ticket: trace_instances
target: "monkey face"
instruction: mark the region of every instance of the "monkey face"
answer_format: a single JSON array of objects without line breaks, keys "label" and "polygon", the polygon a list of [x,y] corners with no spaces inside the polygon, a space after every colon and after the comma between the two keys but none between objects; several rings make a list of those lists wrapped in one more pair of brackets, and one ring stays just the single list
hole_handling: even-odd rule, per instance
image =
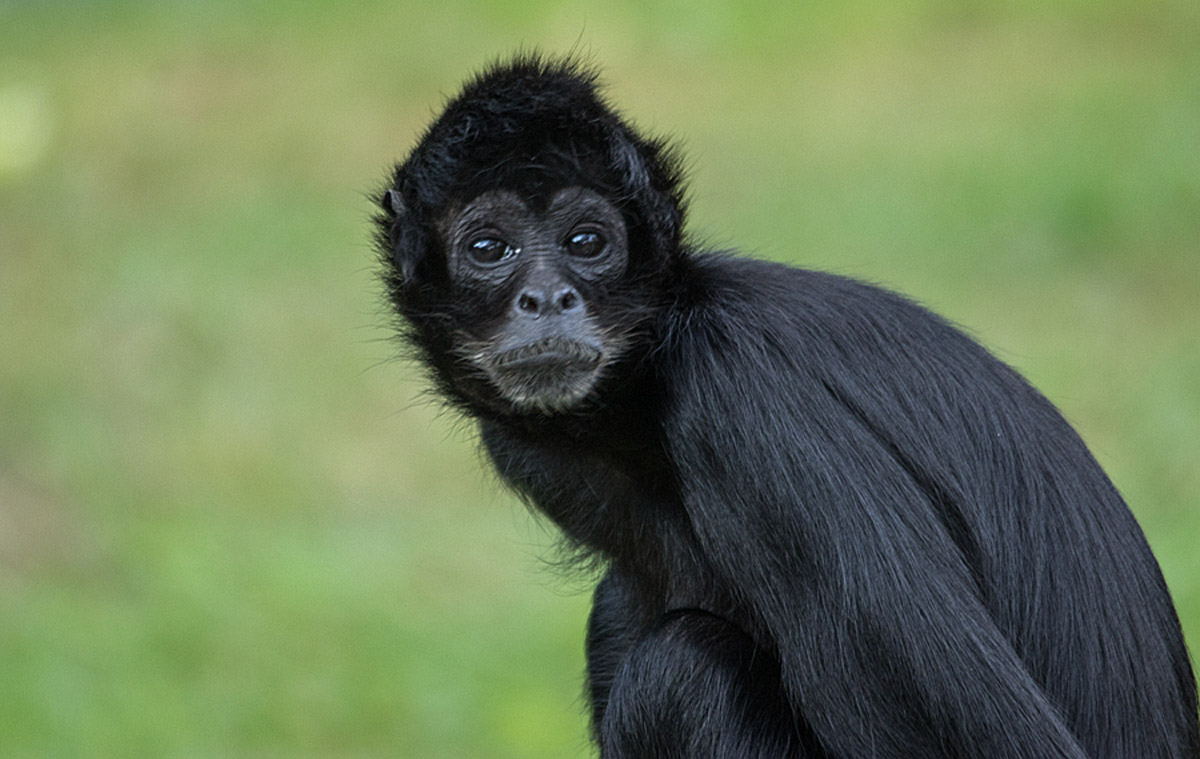
[{"label": "monkey face", "polygon": [[625,340],[605,316],[614,312],[605,301],[626,272],[629,256],[626,226],[619,209],[598,193],[585,187],[559,189],[542,202],[527,203],[515,193],[501,189],[484,192],[462,206],[451,207],[437,226],[459,315],[453,351],[470,370],[454,372],[460,389],[476,397],[493,396],[519,412],[555,413],[573,408],[593,391],[607,368],[622,354]]},{"label": "monkey face", "polygon": [[595,73],[574,61],[548,62],[529,55],[474,81],[446,106],[378,196],[380,212],[375,221],[384,279],[405,345],[428,370],[442,398],[475,416],[579,416],[580,424],[615,401],[619,393],[632,393],[655,364],[644,360],[656,348],[672,306],[690,285],[680,275],[685,257],[682,232],[685,213],[681,159],[668,143],[639,135],[605,104],[597,89]]}]

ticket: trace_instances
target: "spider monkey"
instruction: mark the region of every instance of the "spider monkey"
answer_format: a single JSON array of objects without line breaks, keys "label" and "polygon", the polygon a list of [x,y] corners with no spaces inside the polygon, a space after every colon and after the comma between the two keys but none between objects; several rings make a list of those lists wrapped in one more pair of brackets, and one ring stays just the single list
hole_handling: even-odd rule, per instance
[{"label": "spider monkey", "polygon": [[558,524],[568,544],[604,562],[587,633],[588,689],[594,735],[603,757],[843,757],[1200,758],[1195,680],[1174,609],[1159,568],[1122,498],[1061,414],[1024,379],[947,322],[900,295],[843,277],[701,249],[686,237],[682,162],[674,146],[636,131],[602,96],[595,71],[577,61],[532,54],[497,63],[471,80],[434,121],[378,197],[377,232],[386,287],[405,338],[446,400],[477,421],[485,449],[504,482]]}]

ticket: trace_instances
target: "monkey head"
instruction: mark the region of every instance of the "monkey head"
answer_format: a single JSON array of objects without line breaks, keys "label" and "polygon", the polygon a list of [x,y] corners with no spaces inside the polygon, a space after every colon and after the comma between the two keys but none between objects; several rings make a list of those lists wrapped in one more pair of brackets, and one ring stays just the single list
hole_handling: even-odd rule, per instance
[{"label": "monkey head", "polygon": [[680,163],[666,144],[639,136],[601,99],[594,75],[574,62],[526,56],[493,67],[469,83],[435,120],[379,198],[378,236],[389,294],[402,320],[402,333],[430,369],[445,396],[477,413],[546,415],[580,410],[597,401],[617,366],[635,361],[657,314],[673,296],[681,250],[683,211]]}]

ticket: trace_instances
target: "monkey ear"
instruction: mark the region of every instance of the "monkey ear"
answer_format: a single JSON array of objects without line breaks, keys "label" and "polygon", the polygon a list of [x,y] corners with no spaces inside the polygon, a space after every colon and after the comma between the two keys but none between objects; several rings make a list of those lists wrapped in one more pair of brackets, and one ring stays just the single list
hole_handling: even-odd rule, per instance
[{"label": "monkey ear", "polygon": [[622,136],[618,136],[610,145],[610,161],[621,173],[624,184],[638,194],[643,193],[651,187],[651,180],[648,168],[642,155],[634,144]]},{"label": "monkey ear", "polygon": [[387,211],[397,216],[404,214],[405,210],[404,204],[399,192],[394,189],[387,189],[381,200],[382,207]]},{"label": "monkey ear", "polygon": [[[641,147],[628,137],[619,133],[610,144],[610,161],[621,173],[624,186],[630,190],[646,217],[646,221],[650,226],[656,245],[660,251],[673,251],[678,245],[682,224],[682,210],[677,199],[666,189],[677,184],[676,172],[668,155],[664,164],[662,151],[667,148],[650,146]],[[651,151],[648,159],[646,149]]]},{"label": "monkey ear", "polygon": [[418,222],[409,211],[399,190],[389,188],[380,197],[379,204],[385,213],[380,219],[383,229],[383,240],[387,248],[386,253],[399,276],[400,280],[405,283],[411,282],[418,269],[419,262],[425,255],[425,236]]}]

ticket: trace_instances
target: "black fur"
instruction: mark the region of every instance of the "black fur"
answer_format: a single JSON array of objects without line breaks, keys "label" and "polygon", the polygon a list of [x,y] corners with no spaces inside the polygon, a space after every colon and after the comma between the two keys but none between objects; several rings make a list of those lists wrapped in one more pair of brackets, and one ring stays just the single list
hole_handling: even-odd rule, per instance
[{"label": "black fur", "polygon": [[[1157,564],[1127,507],[1074,431],[1034,388],[962,333],[901,296],[841,277],[692,249],[684,237],[680,162],[664,143],[639,136],[597,95],[595,75],[575,63],[525,56],[487,70],[445,107],[381,197],[380,236],[387,286],[412,343],[446,398],[480,421],[484,444],[504,480],[561,526],[569,542],[606,562],[588,634],[589,685],[596,736],[603,757],[1163,757],[1200,757],[1195,682],[1177,619]],[[574,408],[553,413],[522,410],[471,390],[455,345],[480,308],[451,277],[435,225],[444,213],[487,190],[510,189],[531,203],[570,185],[593,188],[619,206],[629,233],[629,268],[618,284],[594,296],[590,306],[609,320],[625,314],[630,327],[617,369]]]}]

